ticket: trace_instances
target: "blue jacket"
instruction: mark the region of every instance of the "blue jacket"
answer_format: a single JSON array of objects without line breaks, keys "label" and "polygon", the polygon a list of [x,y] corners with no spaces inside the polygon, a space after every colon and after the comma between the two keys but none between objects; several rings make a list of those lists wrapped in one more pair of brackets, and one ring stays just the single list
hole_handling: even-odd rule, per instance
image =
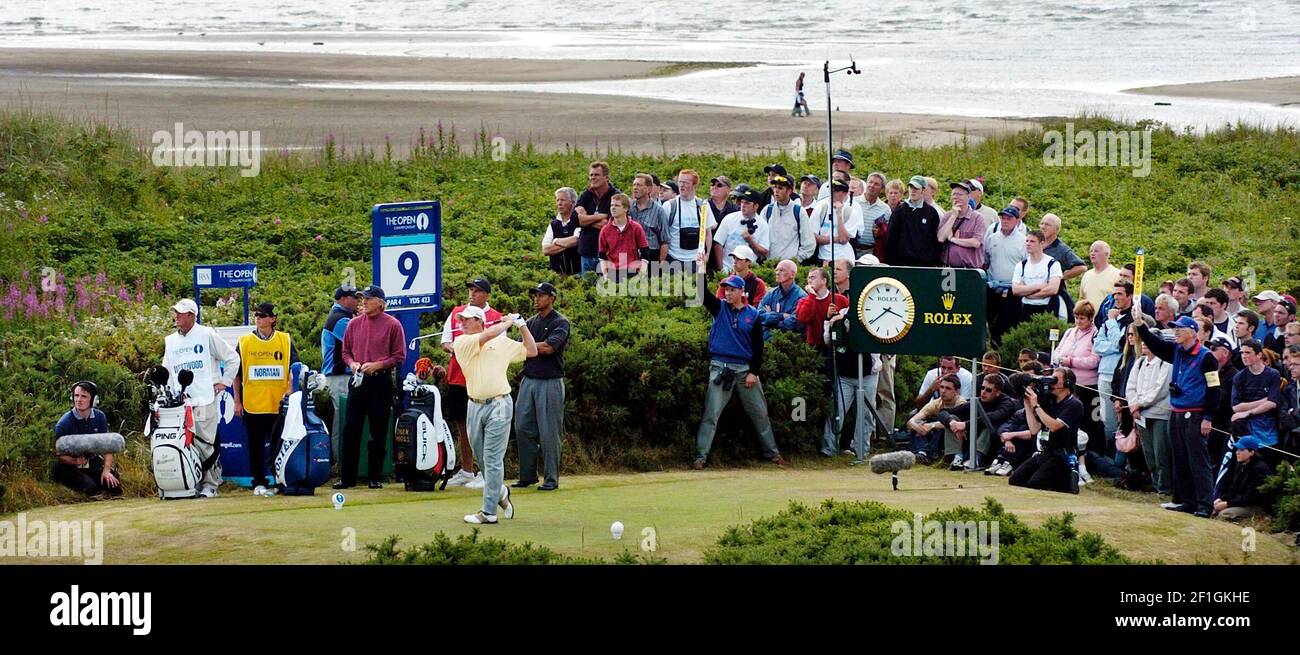
[{"label": "blue jacket", "polygon": [[[1170,404],[1173,412],[1202,411],[1207,421],[1219,404],[1220,385],[1218,381],[1218,363],[1207,347],[1197,343],[1190,352],[1173,342],[1167,342],[1144,325],[1139,325],[1137,329],[1139,337],[1157,357],[1172,364]],[[1176,395],[1173,391],[1173,383],[1182,391]],[[1214,380],[1214,386],[1210,386],[1209,379]]]},{"label": "blue jacket", "polygon": [[1116,320],[1108,319],[1097,332],[1093,340],[1093,352],[1101,358],[1098,368],[1099,375],[1108,377],[1113,375],[1122,354],[1126,329],[1120,326]]},{"label": "blue jacket", "polygon": [[[795,309],[799,300],[807,295],[806,291],[797,284],[792,284],[791,289],[788,293],[782,290],[780,285],[773,286],[763,298],[758,308],[760,320],[764,327],[768,329],[772,328],[803,333],[805,329],[803,324],[794,317]],[[789,318],[781,318],[781,314],[790,314]],[[765,334],[765,338],[771,335]]]},{"label": "blue jacket", "polygon": [[708,342],[711,359],[734,364],[745,364],[749,366],[749,372],[759,376],[761,368],[764,348],[763,328],[756,309],[747,304],[738,310],[709,294],[705,294],[704,301],[705,307],[715,317],[709,331]]}]

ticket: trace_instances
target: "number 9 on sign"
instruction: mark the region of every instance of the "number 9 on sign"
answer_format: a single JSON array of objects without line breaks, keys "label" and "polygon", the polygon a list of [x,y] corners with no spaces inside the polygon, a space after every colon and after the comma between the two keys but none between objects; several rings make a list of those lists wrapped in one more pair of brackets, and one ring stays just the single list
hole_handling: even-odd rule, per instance
[{"label": "number 9 on sign", "polygon": [[383,286],[389,287],[386,291],[391,295],[409,296],[424,295],[436,293],[436,245],[431,243],[380,247],[381,278]]}]

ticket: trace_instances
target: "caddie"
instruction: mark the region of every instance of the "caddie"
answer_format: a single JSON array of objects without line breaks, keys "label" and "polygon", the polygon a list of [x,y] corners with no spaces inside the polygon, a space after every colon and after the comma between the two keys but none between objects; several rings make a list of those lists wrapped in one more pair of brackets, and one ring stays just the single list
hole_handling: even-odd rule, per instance
[{"label": "caddie", "polygon": [[267,439],[271,439],[270,454],[279,451],[278,439],[272,434],[279,412],[281,401],[290,391],[289,365],[300,360],[289,334],[276,329],[278,320],[273,303],[265,302],[258,305],[255,310],[256,329],[240,338],[236,347],[240,360],[240,370],[234,381],[235,413],[241,416],[247,432],[247,451],[251,484],[255,495],[274,495],[278,489],[269,483],[266,476],[267,462],[265,447]]}]

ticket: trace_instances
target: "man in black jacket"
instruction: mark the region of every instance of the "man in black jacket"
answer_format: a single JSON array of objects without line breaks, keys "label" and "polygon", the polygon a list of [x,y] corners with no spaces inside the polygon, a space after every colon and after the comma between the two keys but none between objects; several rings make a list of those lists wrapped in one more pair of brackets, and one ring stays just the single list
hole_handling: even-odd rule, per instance
[{"label": "man in black jacket", "polygon": [[1213,505],[1215,516],[1227,520],[1236,520],[1266,513],[1267,497],[1259,492],[1259,486],[1274,472],[1258,453],[1262,446],[1261,442],[1253,436],[1247,435],[1237,441],[1234,459],[1218,486],[1218,493]]},{"label": "man in black jacket", "polygon": [[968,401],[953,409],[940,411],[938,419],[948,430],[945,434],[945,453],[950,451],[956,453],[951,469],[958,470],[964,467],[972,470],[982,466],[991,453],[990,444],[994,432],[1018,410],[1016,402],[1003,392],[1010,387],[1006,377],[1000,373],[992,373],[982,377],[978,391],[980,407],[975,428],[976,462],[970,462],[966,458],[969,452],[968,436],[972,430],[968,420],[972,409]]},{"label": "man in black jacket", "polygon": [[911,178],[908,184],[909,198],[896,206],[892,212],[886,237],[885,255],[890,266],[941,266],[942,245],[937,238],[940,216],[934,207],[925,202],[924,192],[928,184],[924,177],[917,175]]}]

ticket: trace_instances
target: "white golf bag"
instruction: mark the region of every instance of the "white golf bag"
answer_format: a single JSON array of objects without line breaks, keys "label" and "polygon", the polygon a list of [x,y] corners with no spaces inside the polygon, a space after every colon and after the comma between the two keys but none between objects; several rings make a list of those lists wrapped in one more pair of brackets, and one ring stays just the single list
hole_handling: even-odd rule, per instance
[{"label": "white golf bag", "polygon": [[441,402],[439,390],[435,384],[422,384],[415,374],[408,374],[402,389],[409,394],[409,406],[397,419],[394,431],[394,468],[402,477],[406,491],[432,491],[445,488],[447,481],[458,470],[455,441],[448,425],[441,414]]}]

